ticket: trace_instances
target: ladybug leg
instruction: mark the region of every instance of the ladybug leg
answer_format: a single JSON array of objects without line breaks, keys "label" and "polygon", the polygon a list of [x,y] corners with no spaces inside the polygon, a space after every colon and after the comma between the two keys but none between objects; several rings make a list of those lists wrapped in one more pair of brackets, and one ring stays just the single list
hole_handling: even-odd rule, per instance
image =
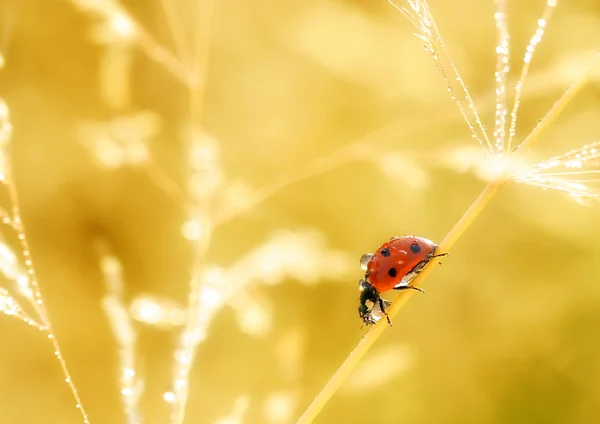
[{"label": "ladybug leg", "polygon": [[422,289],[418,287],[410,285],[400,285],[393,288],[395,290],[401,290],[412,289],[418,291],[422,293],[424,293],[426,292]]},{"label": "ladybug leg", "polygon": [[371,315],[371,310],[365,305],[367,304],[361,304],[358,309],[360,318],[363,320],[363,327],[366,323],[366,325],[372,325],[376,323],[376,322]]},{"label": "ladybug leg", "polygon": [[[443,254],[432,255],[430,259],[436,258],[449,256],[451,254],[447,253],[441,253]],[[442,263],[441,261],[437,262],[441,265]]]},{"label": "ladybug leg", "polygon": [[392,323],[385,309],[384,303],[381,297],[378,297],[378,300],[379,306],[383,314],[385,315],[389,325],[392,326]]}]

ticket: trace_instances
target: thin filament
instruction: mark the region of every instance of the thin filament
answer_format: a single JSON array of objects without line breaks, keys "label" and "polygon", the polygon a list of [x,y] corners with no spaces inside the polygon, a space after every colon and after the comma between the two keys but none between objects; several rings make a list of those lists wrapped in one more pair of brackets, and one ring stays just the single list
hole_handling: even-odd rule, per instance
[{"label": "thin filament", "polygon": [[497,35],[496,58],[495,87],[496,100],[495,119],[495,128],[494,133],[496,154],[502,155],[504,151],[504,145],[505,139],[507,108],[506,84],[507,76],[510,70],[509,59],[509,43],[510,39],[508,29],[506,15],[506,0],[496,0],[496,11],[494,15],[496,26]]},{"label": "thin filament", "polygon": [[537,22],[537,27],[526,49],[523,61],[523,65],[520,76],[515,89],[515,98],[511,114],[511,119],[509,131],[508,145],[507,149],[510,153],[513,138],[514,138],[516,131],[516,124],[522,89],[524,83],[528,74],[530,65],[535,48],[541,42],[547,24],[550,19],[555,8],[558,0],[548,0],[542,16]]},{"label": "thin filament", "polygon": [[[451,57],[434,20],[426,0],[409,0],[410,9],[396,5],[392,0],[387,0],[390,4],[402,13],[421,31],[415,35],[425,43],[425,49],[430,53],[436,68],[446,84],[448,91],[458,107],[471,132],[473,138],[487,151],[488,155],[492,155],[494,150],[470,94]],[[462,102],[455,94],[452,79],[458,83],[462,90],[469,110],[472,118],[470,116]],[[442,53],[446,56],[452,77],[451,79],[446,72],[446,67],[442,58]],[[481,136],[477,133],[480,132]]]}]

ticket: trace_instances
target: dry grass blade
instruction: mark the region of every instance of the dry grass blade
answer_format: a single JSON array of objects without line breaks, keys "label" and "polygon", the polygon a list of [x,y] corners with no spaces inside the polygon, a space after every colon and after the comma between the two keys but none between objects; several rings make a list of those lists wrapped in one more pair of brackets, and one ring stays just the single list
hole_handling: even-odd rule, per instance
[{"label": "dry grass blade", "polygon": [[102,301],[102,307],[107,317],[112,332],[118,346],[120,392],[124,408],[127,424],[139,424],[141,420],[139,409],[139,400],[143,392],[143,383],[138,374],[136,357],[137,339],[137,332],[134,327],[133,321],[129,313],[124,297],[124,286],[121,263],[109,250],[105,242],[99,242],[98,247],[100,259],[100,268],[103,274],[106,292]]},{"label": "dry grass blade", "polygon": [[155,61],[169,72],[183,84],[189,87],[196,84],[195,75],[187,68],[185,64],[159,43],[138,23],[118,0],[104,0],[100,1],[80,0],[71,0],[72,4],[80,10],[99,19],[102,24],[95,30],[95,38],[99,44],[125,44],[136,43],[149,58]]},{"label": "dry grass blade", "polygon": [[190,48],[185,38],[185,28],[181,25],[182,19],[182,11],[177,9],[177,2],[169,0],[161,0],[160,2],[166,19],[169,30],[170,30],[174,40],[175,48],[179,57],[183,63],[189,65],[191,61],[191,55]]},{"label": "dry grass blade", "polygon": [[326,172],[338,168],[344,164],[361,159],[368,156],[369,146],[361,142],[355,142],[347,145],[326,156],[321,157],[309,163],[301,168],[282,175],[260,188],[254,191],[248,198],[243,207],[236,209],[229,209],[221,211],[215,218],[215,225],[220,225],[230,220],[244,211],[249,210],[273,196],[292,184]]},{"label": "dry grass blade", "polygon": [[148,57],[158,63],[175,77],[179,81],[187,87],[194,87],[198,85],[197,75],[193,72],[167,49],[161,45],[148,34],[148,33],[140,27],[138,29],[138,40],[139,44]]},{"label": "dry grass blade", "polygon": [[201,280],[199,274],[191,283],[191,290],[187,310],[187,320],[184,328],[179,337],[179,342],[174,354],[173,375],[173,385],[170,392],[165,393],[164,397],[167,402],[171,403],[171,412],[170,423],[175,424],[181,424],[184,420],[189,388],[189,377],[198,346],[205,338],[208,325],[214,313],[222,304],[222,298],[220,292],[213,286],[219,282],[218,275],[206,271],[204,278]]},{"label": "dry grass blade", "polygon": [[193,48],[192,67],[193,72],[197,79],[197,83],[192,88],[190,94],[190,121],[196,125],[200,126],[200,121],[203,111],[204,97],[208,71],[212,24],[215,4],[215,0],[208,0],[201,2],[196,2],[196,10],[191,13],[196,17],[192,25],[194,38],[192,44]]}]

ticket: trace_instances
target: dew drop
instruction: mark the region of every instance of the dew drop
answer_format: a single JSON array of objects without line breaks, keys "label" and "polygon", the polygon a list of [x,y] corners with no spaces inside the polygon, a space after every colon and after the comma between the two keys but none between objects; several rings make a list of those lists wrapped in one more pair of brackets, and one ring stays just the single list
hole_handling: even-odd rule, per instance
[{"label": "dew drop", "polygon": [[367,270],[368,263],[370,262],[374,255],[371,253],[366,253],[361,257],[360,262],[361,269],[366,270]]}]

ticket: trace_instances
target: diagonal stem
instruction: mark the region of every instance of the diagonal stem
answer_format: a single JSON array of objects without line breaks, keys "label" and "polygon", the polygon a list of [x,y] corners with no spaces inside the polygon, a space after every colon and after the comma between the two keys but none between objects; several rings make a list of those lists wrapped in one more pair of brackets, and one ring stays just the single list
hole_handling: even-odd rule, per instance
[{"label": "diagonal stem", "polygon": [[[307,424],[311,423],[323,407],[351,373],[362,358],[377,339],[388,327],[386,320],[379,320],[377,324],[364,336],[342,365],[321,391],[298,421],[297,424]],[[447,252],[455,243],[481,212],[489,203],[505,182],[498,182],[489,184],[442,241],[439,246],[438,252]],[[387,311],[390,318],[395,317],[413,293],[413,289],[400,292]],[[424,280],[434,267],[428,265],[415,279],[412,285],[417,287],[421,286]]]},{"label": "diagonal stem", "polygon": [[564,109],[573,99],[589,79],[589,77],[593,70],[596,63],[600,57],[600,50],[590,61],[584,69],[581,75],[566,89],[558,100],[554,104],[551,109],[547,112],[521,144],[516,147],[515,150],[520,149],[518,150],[524,151],[530,147],[539,137],[555,120],[561,113]]}]

